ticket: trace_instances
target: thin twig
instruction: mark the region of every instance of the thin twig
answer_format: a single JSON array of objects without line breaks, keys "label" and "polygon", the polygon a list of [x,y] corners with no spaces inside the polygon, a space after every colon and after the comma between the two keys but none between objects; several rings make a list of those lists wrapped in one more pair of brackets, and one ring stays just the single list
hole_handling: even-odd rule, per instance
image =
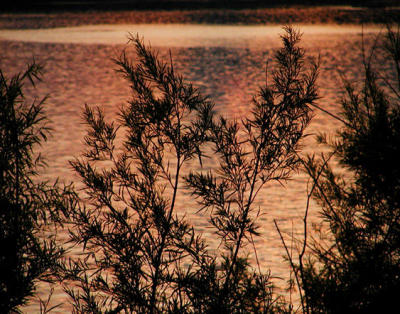
[{"label": "thin twig", "polygon": [[290,254],[289,250],[283,237],[279,227],[275,218],[273,221],[278,232],[282,243],[285,249],[291,268],[293,269],[297,285],[299,289],[299,292],[302,305],[303,312],[305,312],[305,308],[304,299],[301,287],[300,281],[298,277],[298,275],[296,271],[296,267]]}]

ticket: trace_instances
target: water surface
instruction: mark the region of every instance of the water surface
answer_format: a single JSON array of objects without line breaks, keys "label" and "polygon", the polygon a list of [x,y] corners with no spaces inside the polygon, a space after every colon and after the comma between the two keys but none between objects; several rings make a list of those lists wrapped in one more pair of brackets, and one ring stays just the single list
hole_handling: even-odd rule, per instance
[{"label": "water surface", "polygon": [[[37,61],[45,64],[44,81],[34,90],[27,86],[27,95],[32,98],[51,94],[45,108],[54,128],[53,135],[42,150],[48,159],[49,168],[41,176],[46,179],[53,180],[58,177],[67,182],[78,180],[67,162],[82,153],[86,126],[82,122],[81,115],[83,104],[99,105],[110,119],[116,119],[118,110],[130,97],[129,85],[115,72],[116,66],[110,59],[117,57],[126,46],[127,33],[138,34],[159,51],[159,57],[168,60],[170,49],[175,68],[215,102],[216,111],[230,118],[241,119],[250,113],[251,99],[265,82],[265,66],[267,59],[272,68],[274,51],[281,46],[279,35],[283,28],[272,26],[148,25],[98,25],[92,26],[36,30],[0,30],[0,46],[3,53],[0,59],[0,66],[8,76],[24,69],[33,56]],[[312,25],[298,26],[304,34],[301,45],[306,48],[308,55],[321,57],[321,73],[319,81],[321,99],[319,105],[334,113],[338,113],[342,85],[339,73],[356,82],[362,82],[361,59],[361,26]],[[255,241],[262,270],[271,269],[273,276],[288,278],[290,269],[283,259],[284,251],[272,221],[276,218],[285,234],[301,236],[301,219],[305,210],[308,178],[299,172],[283,187],[278,184],[269,185],[260,195],[258,203],[263,213],[259,220],[262,236]],[[211,248],[218,248],[218,243],[208,222],[206,213],[198,213],[196,204],[187,193],[181,193],[179,200],[179,212],[185,214],[210,243]],[[320,132],[333,132],[341,125],[329,116],[317,110],[308,132],[312,134]],[[380,31],[380,27],[370,27],[363,30],[366,47],[370,46],[374,38]],[[378,66],[382,73],[392,75],[390,62],[380,53]],[[312,153],[319,150],[310,136],[304,145],[304,153]],[[60,314],[68,308],[63,294],[59,291],[52,302],[65,302],[59,310]],[[318,209],[314,204],[310,213],[310,221],[319,221]],[[213,168],[216,160],[207,160],[204,167]],[[33,312],[37,310],[33,304],[26,312]],[[46,297],[44,289],[41,294]]]},{"label": "water surface", "polygon": [[[0,39],[17,40],[30,42],[53,43],[98,44],[125,44],[127,40],[127,34],[140,35],[155,46],[178,47],[233,47],[237,48],[256,47],[262,42],[270,42],[277,43],[282,32],[282,26],[236,25],[221,25],[155,24],[123,25],[93,25],[47,29],[17,30],[0,30]],[[361,34],[361,26],[353,25],[344,26],[337,25],[297,25],[296,28],[300,29],[305,35],[305,39],[322,39],[320,37]],[[364,29],[364,33],[375,33],[380,31],[382,27],[370,26]]]}]

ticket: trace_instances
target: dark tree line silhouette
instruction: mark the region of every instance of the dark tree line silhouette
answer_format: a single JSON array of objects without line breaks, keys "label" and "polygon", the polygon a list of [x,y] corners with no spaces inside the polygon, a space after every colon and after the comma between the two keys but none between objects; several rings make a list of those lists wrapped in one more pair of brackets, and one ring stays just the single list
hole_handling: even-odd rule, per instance
[{"label": "dark tree line silhouette", "polygon": [[148,0],[144,1],[140,0],[120,0],[116,1],[98,0],[40,0],[36,1],[20,0],[1,2],[0,8],[7,11],[16,12],[41,12],[64,11],[84,11],[97,10],[101,11],[120,10],[213,10],[234,9],[238,10],[243,9],[251,9],[299,6],[347,6],[377,8],[391,7],[398,5],[398,0],[298,0]]}]

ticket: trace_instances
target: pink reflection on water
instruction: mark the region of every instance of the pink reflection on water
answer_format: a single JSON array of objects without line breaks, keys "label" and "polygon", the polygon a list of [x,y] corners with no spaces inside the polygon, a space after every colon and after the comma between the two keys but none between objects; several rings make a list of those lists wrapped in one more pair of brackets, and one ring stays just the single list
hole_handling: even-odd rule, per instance
[{"label": "pink reflection on water", "polygon": [[[172,54],[175,68],[216,102],[216,111],[230,118],[241,118],[249,114],[251,98],[258,90],[258,86],[264,84],[266,59],[271,60],[274,52],[281,44],[278,34],[282,33],[281,27],[269,26],[148,25],[100,25],[42,30],[8,31],[0,29],[0,37],[14,41],[0,43],[3,53],[0,63],[0,67],[14,73],[25,68],[25,64],[35,55],[37,61],[47,64],[43,83],[38,85],[38,95],[51,94],[46,107],[54,131],[53,136],[44,147],[50,168],[42,175],[50,181],[59,176],[66,181],[77,180],[67,161],[81,154],[85,127],[80,120],[83,104],[99,105],[105,110],[109,119],[115,119],[118,107],[129,99],[129,87],[113,70],[116,66],[109,60],[123,49],[126,42],[127,32],[138,33],[154,46],[158,46],[163,60],[169,60],[168,47],[172,47]],[[304,39],[301,43],[311,55],[321,55],[322,66],[319,83],[321,99],[320,105],[333,112],[339,111],[340,81],[335,69],[339,68],[352,80],[359,80],[361,27],[357,26],[298,26],[304,34]],[[306,195],[307,178],[301,174],[293,177],[286,187],[270,186],[260,195],[259,204],[265,214],[259,221],[263,235],[256,242],[260,261],[265,270],[271,267],[273,276],[288,277],[288,266],[281,261],[283,253],[279,237],[272,224],[272,219],[278,219],[281,230],[301,236],[296,223],[303,213]],[[188,195],[181,195],[182,211],[187,209],[187,216],[215,247],[213,231],[207,222],[207,215],[197,214],[197,209]],[[339,125],[326,115],[316,112],[316,116],[308,132],[334,131]],[[368,42],[381,28],[371,27],[364,30]],[[318,150],[311,136],[304,147],[306,152]],[[388,67],[384,59],[378,66],[386,72]],[[210,169],[216,164],[214,159],[204,163]],[[317,210],[310,212],[310,220],[317,219]],[[55,298],[55,303],[64,301],[59,293]]]}]

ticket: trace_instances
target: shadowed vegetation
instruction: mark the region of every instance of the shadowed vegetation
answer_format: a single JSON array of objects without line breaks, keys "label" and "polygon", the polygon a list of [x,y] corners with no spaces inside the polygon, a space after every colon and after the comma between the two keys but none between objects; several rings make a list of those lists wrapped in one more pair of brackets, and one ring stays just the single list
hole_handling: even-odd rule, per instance
[{"label": "shadowed vegetation", "polygon": [[[308,157],[306,168],[314,183],[314,196],[320,205],[325,227],[320,230],[318,239],[310,243],[311,252],[308,259],[304,264],[300,261],[300,271],[305,297],[305,313],[368,313],[389,312],[398,306],[397,297],[400,286],[400,213],[399,207],[400,175],[399,161],[400,151],[400,32],[388,27],[385,38],[368,55],[363,51],[364,57],[362,66],[364,81],[361,87],[345,80],[345,94],[343,98],[341,120],[344,124],[333,140],[329,140],[326,135],[320,135],[317,140],[330,148],[330,153],[318,157]],[[374,70],[374,65],[376,49],[391,59],[395,75],[394,80]],[[331,159],[336,159],[345,172],[340,174],[331,167]]]},{"label": "shadowed vegetation", "polygon": [[[272,75],[272,83],[263,88],[253,102],[251,116],[240,122],[230,122],[222,117],[215,117],[212,103],[175,73],[172,63],[163,63],[139,38],[130,38],[137,52],[134,64],[124,53],[116,62],[132,89],[132,99],[121,109],[119,121],[107,122],[101,110],[86,107],[84,115],[90,131],[85,139],[88,149],[82,158],[71,163],[85,185],[84,195],[79,207],[69,213],[71,218],[71,241],[83,245],[85,259],[71,260],[65,264],[65,278],[78,285],[76,290],[65,284],[77,312],[93,312],[186,313],[287,312],[282,300],[274,296],[269,274],[262,274],[249,264],[247,244],[254,245],[253,238],[259,236],[256,222],[259,212],[254,205],[257,195],[269,181],[286,181],[300,162],[297,154],[298,145],[311,118],[310,106],[317,97],[315,82],[319,66],[313,62],[307,69],[303,49],[298,47],[300,35],[288,27],[282,37],[283,47],[276,54],[276,69]],[[220,253],[211,254],[205,242],[179,213],[186,212],[185,205],[177,199],[182,189],[188,190],[196,197],[202,210],[209,209],[210,222],[221,242]],[[213,150],[219,161],[217,169],[207,173],[192,173],[182,178],[182,169],[188,161],[203,161],[205,145]]]},{"label": "shadowed vegetation", "polygon": [[41,67],[34,63],[24,72],[16,75],[9,79],[0,70],[0,249],[0,306],[2,313],[17,312],[21,306],[26,304],[35,293],[35,288],[38,281],[54,281],[52,275],[58,260],[63,254],[63,250],[57,246],[54,237],[43,234],[48,230],[50,222],[59,222],[60,212],[68,206],[68,188],[61,189],[56,185],[51,186],[38,180],[38,170],[44,166],[43,159],[36,152],[37,147],[45,140],[49,131],[43,111],[43,106],[45,99],[29,103],[25,98],[23,92],[23,85],[27,81],[33,84],[40,77]]}]

